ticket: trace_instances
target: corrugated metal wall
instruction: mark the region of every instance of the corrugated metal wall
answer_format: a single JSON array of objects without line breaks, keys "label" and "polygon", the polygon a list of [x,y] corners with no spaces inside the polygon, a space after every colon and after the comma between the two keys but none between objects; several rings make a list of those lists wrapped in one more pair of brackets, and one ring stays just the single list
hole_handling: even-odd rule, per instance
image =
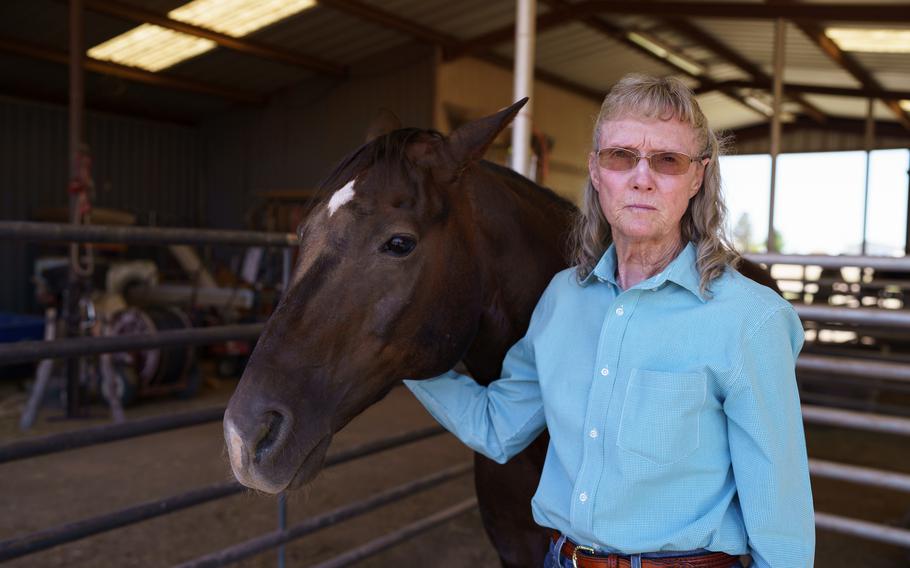
[{"label": "corrugated metal wall", "polygon": [[266,108],[233,113],[209,120],[202,126],[205,149],[205,168],[202,182],[208,206],[205,219],[215,227],[239,227],[247,222],[246,215],[257,201],[257,193],[271,190],[311,190],[331,169],[338,160],[362,144],[369,124],[382,106],[398,114],[404,126],[431,128],[433,123],[433,108],[435,76],[435,53],[425,46],[408,46],[369,59],[358,64],[351,70],[351,76],[342,82],[314,79],[273,97]]},{"label": "corrugated metal wall", "polygon": [[[95,187],[94,206],[119,209],[136,214],[140,224],[183,226],[198,224],[201,218],[199,183],[199,134],[196,128],[93,113],[88,113],[86,119],[86,138],[92,152]],[[30,220],[38,209],[65,207],[68,164],[67,113],[65,108],[0,98],[0,220]],[[28,280],[31,275],[36,246],[19,243],[0,242],[0,263],[5,275],[0,277],[0,311],[23,311],[32,305],[32,286]]]}]

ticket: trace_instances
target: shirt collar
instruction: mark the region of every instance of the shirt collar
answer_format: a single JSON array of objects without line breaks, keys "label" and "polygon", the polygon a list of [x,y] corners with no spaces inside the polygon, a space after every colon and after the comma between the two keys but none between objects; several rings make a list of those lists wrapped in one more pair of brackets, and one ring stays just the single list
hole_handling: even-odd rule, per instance
[{"label": "shirt collar", "polygon": [[[700,292],[700,276],[696,263],[696,246],[690,241],[677,256],[663,271],[636,285],[635,288],[658,288],[666,282],[670,281],[689,291],[704,303],[706,300]],[[617,263],[615,249],[612,243],[593,269],[581,282],[584,287],[596,280],[603,282],[608,282],[618,287],[616,280],[616,273]]]}]

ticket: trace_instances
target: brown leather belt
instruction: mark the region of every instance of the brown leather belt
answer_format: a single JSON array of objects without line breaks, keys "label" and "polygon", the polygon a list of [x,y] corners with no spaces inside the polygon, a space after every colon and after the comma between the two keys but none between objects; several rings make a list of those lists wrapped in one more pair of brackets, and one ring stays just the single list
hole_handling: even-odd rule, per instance
[{"label": "brown leather belt", "polygon": [[[740,558],[720,552],[715,552],[697,556],[668,557],[658,558],[641,558],[641,568],[731,568],[737,564]],[[573,565],[577,568],[631,568],[631,561],[629,557],[616,554],[598,555],[589,547],[578,546],[566,539],[560,550],[562,555],[573,560]],[[558,541],[560,534],[554,531],[550,536],[554,543]]]}]

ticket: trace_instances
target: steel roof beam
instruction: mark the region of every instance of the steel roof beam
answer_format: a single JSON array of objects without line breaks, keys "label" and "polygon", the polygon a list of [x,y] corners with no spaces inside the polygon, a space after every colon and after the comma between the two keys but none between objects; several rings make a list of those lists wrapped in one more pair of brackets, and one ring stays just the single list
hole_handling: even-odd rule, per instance
[{"label": "steel roof beam", "polygon": [[[580,21],[604,35],[649,58],[668,67],[676,68],[666,60],[628,39],[626,30],[595,16],[588,16],[581,19]],[[719,90],[738,103],[742,104],[744,108],[765,118],[768,118],[746,103],[734,88],[722,86],[711,80],[680,68],[678,71],[700,82],[702,86],[710,86],[712,90]],[[558,12],[564,7],[573,5],[563,0],[546,0],[544,1],[555,9],[550,13]]]},{"label": "steel roof beam", "polygon": [[[696,17],[732,19],[767,19],[786,18],[791,20],[869,22],[893,23],[910,21],[910,11],[905,11],[904,16],[899,15],[895,5],[831,4],[762,4],[723,2],[617,2],[609,0],[587,0],[575,3],[559,2],[560,7],[538,16],[536,26],[538,33],[600,14],[647,16],[660,19],[684,20]],[[452,48],[449,57],[459,57],[501,44],[512,39],[514,26],[506,26],[479,36]]]},{"label": "steel roof beam", "polygon": [[[680,20],[666,20],[665,25],[699,44],[749,75],[756,81],[766,82],[771,86],[772,78],[763,71],[760,66],[749,60],[718,39],[688,21]],[[805,113],[816,122],[823,124],[827,118],[826,114],[814,105],[805,99],[797,92],[788,92],[787,96],[792,100],[800,105]]]},{"label": "steel roof beam", "polygon": [[[829,38],[825,35],[823,29],[815,24],[797,22],[794,24],[831,59],[860,82],[865,89],[883,91],[884,89],[874,76],[851,55],[843,51]],[[882,100],[889,108],[904,128],[910,131],[910,118],[900,105],[898,99],[884,98]]]},{"label": "steel roof beam", "polygon": [[[858,88],[838,87],[808,84],[786,83],[783,90],[789,95],[812,94],[864,98],[899,99],[910,99],[910,91],[901,91],[874,89],[862,87]],[[712,91],[719,86],[726,86],[736,88],[771,89],[771,80],[746,81],[742,80],[732,80],[718,83],[709,88],[703,87],[696,89],[697,95]]]},{"label": "steel roof beam", "polygon": [[458,44],[457,38],[427,27],[357,0],[318,0],[318,4],[340,11],[385,28],[392,29],[419,40],[425,43],[429,43],[447,48]]},{"label": "steel roof beam", "polygon": [[345,67],[322,59],[263,44],[252,40],[233,37],[210,29],[178,21],[157,13],[137,7],[110,0],[83,0],[87,9],[130,21],[141,23],[150,23],[179,32],[206,39],[228,49],[265,59],[291,65],[330,76],[343,76],[347,73]]},{"label": "steel roof beam", "polygon": [[560,10],[560,14],[551,16],[551,25],[590,15],[603,14],[648,16],[658,18],[685,19],[698,18],[723,19],[771,19],[784,18],[789,20],[815,22],[822,21],[895,23],[900,22],[910,22],[910,10],[900,10],[901,6],[892,4],[764,4],[733,2],[680,2],[666,1],[644,2],[617,2],[610,0],[585,0]]},{"label": "steel roof beam", "polygon": [[[857,119],[835,116],[829,116],[828,120],[824,126],[819,125],[806,117],[797,117],[795,121],[782,124],[782,129],[785,133],[807,128],[824,128],[824,132],[835,132],[855,135],[861,137],[865,131],[865,119]],[[760,124],[732,129],[729,132],[737,142],[755,139],[765,139],[768,135],[768,124]],[[910,144],[910,137],[905,129],[893,122],[876,121],[875,126],[876,133],[883,136],[907,138],[907,144]]]},{"label": "steel roof beam", "polygon": [[[422,42],[438,46],[446,53],[463,43],[454,37],[366,4],[357,0],[319,0],[319,4],[348,14],[377,25],[398,31]],[[599,104],[604,96],[598,91],[535,67],[535,76],[543,82],[569,91],[594,101]],[[513,63],[511,59],[493,54],[483,52],[477,54],[478,58],[512,71]],[[514,35],[514,25],[510,29]]]},{"label": "steel roof beam", "polygon": [[[265,103],[265,99],[257,94],[171,75],[150,72],[131,67],[85,57],[83,65],[86,70],[152,85],[212,96],[240,103],[257,105]],[[35,59],[43,60],[64,65],[68,65],[68,53],[32,44],[0,38],[0,51]]]}]

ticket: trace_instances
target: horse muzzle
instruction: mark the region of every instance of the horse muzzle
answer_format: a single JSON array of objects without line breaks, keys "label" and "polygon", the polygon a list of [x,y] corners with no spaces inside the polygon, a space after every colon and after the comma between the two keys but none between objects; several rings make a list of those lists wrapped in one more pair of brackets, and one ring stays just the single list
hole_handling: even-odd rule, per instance
[{"label": "horse muzzle", "polygon": [[283,490],[294,480],[298,467],[294,463],[294,453],[288,446],[294,421],[292,413],[280,407],[274,407],[251,416],[244,412],[238,412],[230,404],[224,418],[224,434],[231,465],[235,477],[245,486],[269,493],[277,493]]}]

